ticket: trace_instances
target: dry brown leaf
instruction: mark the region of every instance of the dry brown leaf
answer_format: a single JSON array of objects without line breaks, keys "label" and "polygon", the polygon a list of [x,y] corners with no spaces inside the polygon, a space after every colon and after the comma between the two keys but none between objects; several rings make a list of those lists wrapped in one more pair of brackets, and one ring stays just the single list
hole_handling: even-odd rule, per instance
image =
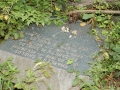
[{"label": "dry brown leaf", "polygon": [[85,26],[86,24],[87,23],[84,22],[80,23],[80,26]]}]

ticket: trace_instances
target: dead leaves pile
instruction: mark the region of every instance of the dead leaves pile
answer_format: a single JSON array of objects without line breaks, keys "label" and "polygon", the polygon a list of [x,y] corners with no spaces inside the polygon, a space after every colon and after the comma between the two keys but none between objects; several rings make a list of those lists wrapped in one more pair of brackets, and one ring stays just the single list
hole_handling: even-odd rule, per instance
[{"label": "dead leaves pile", "polygon": [[[62,32],[63,32],[67,33],[71,31],[70,30],[69,27],[64,26],[61,28]],[[73,34],[75,37],[77,34],[77,30],[72,30],[71,32],[71,36],[70,34],[69,38],[72,38]]]},{"label": "dead leaves pile", "polygon": [[[71,30],[71,33],[69,27],[68,26],[64,26],[61,28],[62,32],[69,33],[70,31],[71,35],[70,34],[69,38],[72,38],[72,36],[77,36],[78,33],[77,30]],[[86,24],[87,23],[84,22],[80,23],[80,26],[85,26]]]}]

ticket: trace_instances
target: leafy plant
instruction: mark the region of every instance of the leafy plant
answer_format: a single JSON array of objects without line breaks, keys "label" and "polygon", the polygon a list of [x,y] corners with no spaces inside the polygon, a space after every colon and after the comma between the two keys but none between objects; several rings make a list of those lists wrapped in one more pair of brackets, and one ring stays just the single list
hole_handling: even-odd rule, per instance
[{"label": "leafy plant", "polygon": [[33,83],[38,84],[39,81],[42,82],[47,86],[48,90],[51,90],[48,84],[47,85],[47,81],[46,83],[44,79],[46,78],[50,78],[52,76],[49,74],[53,73],[54,73],[54,72],[50,64],[50,63],[43,62],[37,61],[34,67],[32,68],[34,69],[27,69],[26,72],[26,77],[21,80],[19,80],[19,82],[15,84],[15,86],[14,87],[18,89],[27,90],[36,90],[36,87],[32,85]]},{"label": "leafy plant", "polygon": [[[87,81],[87,82],[77,77],[76,76],[73,82],[73,86],[79,86],[80,88],[80,90],[119,90],[120,88],[120,22],[119,22],[115,24],[112,20],[111,21],[112,15],[108,14],[103,14],[100,12],[95,12],[92,17],[88,14],[84,14],[83,17],[83,19],[87,19],[90,20],[95,23],[95,26],[98,26],[100,30],[97,30],[93,28],[92,31],[94,35],[96,40],[98,43],[100,47],[100,51],[99,53],[95,55],[94,60],[95,61],[90,63],[91,69],[84,75],[88,75],[90,77],[90,81]],[[103,10],[105,10],[111,7],[112,6],[105,2],[104,3],[100,0],[94,0],[96,1],[94,7],[94,9]],[[74,73],[75,73],[75,70],[70,70],[67,72]],[[113,6],[112,8],[114,8]],[[100,45],[99,43],[100,41]]]},{"label": "leafy plant", "polygon": [[37,26],[40,25],[44,26],[45,25],[51,25],[49,24],[53,23],[57,25],[62,25],[67,18],[67,0],[45,0],[33,0],[5,0],[7,1],[2,0],[0,3],[0,34],[0,38],[3,39],[7,40],[8,39],[12,36],[13,36],[13,39],[17,39],[22,38],[24,37],[24,33],[21,31],[25,26],[29,26],[31,23],[35,23]]},{"label": "leafy plant", "polygon": [[[26,77],[24,78],[21,77],[20,80],[19,79],[17,83],[17,79],[16,75],[20,72],[17,69],[17,68],[12,61],[13,58],[9,57],[11,58],[6,59],[8,60],[0,64],[0,72],[1,70],[0,75],[0,90],[14,90],[18,89],[23,90],[36,90],[36,87],[32,85],[34,84],[32,83],[37,84],[38,84],[39,81],[44,83],[47,86],[48,90],[51,90],[49,86],[45,80],[43,79],[48,78],[52,77],[51,76],[51,73],[55,73],[54,72],[50,64],[45,62],[37,61],[34,67],[32,68],[34,69],[27,69],[26,72]],[[15,81],[16,83],[13,82]]]},{"label": "leafy plant", "polygon": [[8,58],[7,61],[0,64],[0,90],[14,90],[14,85],[13,80],[16,80],[15,75],[16,74],[18,73],[17,67],[12,63],[12,58]]}]

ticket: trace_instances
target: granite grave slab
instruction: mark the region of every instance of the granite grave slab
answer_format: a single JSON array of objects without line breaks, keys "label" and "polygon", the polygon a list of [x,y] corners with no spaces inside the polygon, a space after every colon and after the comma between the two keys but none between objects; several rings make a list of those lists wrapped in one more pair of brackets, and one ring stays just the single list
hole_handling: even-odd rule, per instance
[{"label": "granite grave slab", "polygon": [[[5,42],[1,45],[0,46],[0,50],[9,52],[14,54],[17,55],[34,60],[41,59],[41,60],[49,62],[54,66],[61,69],[66,70],[73,68],[73,65],[68,65],[66,64],[69,58],[74,60],[74,64],[78,70],[82,73],[84,72],[82,71],[88,70],[89,66],[88,63],[93,60],[92,59],[91,55],[94,53],[99,51],[99,49],[97,43],[94,39],[93,36],[91,36],[87,33],[91,31],[89,24],[84,27],[80,27],[79,23],[74,24],[70,24],[66,25],[70,28],[70,32],[66,33],[61,30],[61,27],[63,26],[58,26],[54,25],[46,26],[43,27],[37,26],[33,24],[24,30],[25,37],[19,40],[14,40],[10,39]],[[77,30],[77,35],[72,35],[71,39],[70,37],[71,33],[73,30]]]}]

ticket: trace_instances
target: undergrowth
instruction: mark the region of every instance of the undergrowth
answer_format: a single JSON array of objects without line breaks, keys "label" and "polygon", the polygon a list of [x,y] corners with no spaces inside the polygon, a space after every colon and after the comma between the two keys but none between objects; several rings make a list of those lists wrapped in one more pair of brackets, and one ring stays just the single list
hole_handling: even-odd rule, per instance
[{"label": "undergrowth", "polygon": [[[99,11],[91,14],[84,14],[82,19],[89,20],[88,23],[91,24],[92,32],[92,33],[94,36],[96,41],[97,41],[100,48],[100,52],[92,56],[94,61],[90,63],[90,70],[89,70],[84,74],[90,77],[90,80],[88,81],[87,82],[82,79],[79,78],[80,73],[77,73],[80,71],[74,70],[70,70],[67,72],[72,73],[76,73],[76,76],[72,84],[73,87],[78,86],[80,90],[120,90],[120,24],[119,20],[116,24],[113,20],[112,22],[112,14],[105,14],[101,13],[100,10],[108,10],[111,8],[114,9],[114,7],[110,4],[106,2],[104,2],[100,0],[94,0],[94,3],[92,8],[90,9],[98,10],[99,10]],[[120,8],[119,4],[114,3],[116,4],[118,9]]]},{"label": "undergrowth", "polygon": [[[34,23],[38,26],[40,26],[49,25],[53,23],[57,25],[62,25],[67,18],[67,14],[66,14],[69,10],[70,9],[69,7],[70,5],[66,3],[70,1],[68,0],[36,0],[1,0],[0,3],[0,39],[2,40],[6,40],[10,38],[12,35],[13,39],[16,39],[23,38],[24,36],[24,34],[22,30],[25,26],[29,26],[30,24]],[[70,0],[75,2],[77,1],[81,1],[79,0]]]},{"label": "undergrowth", "polygon": [[37,85],[41,82],[46,86],[48,90],[51,90],[50,86],[49,86],[45,80],[45,78],[51,78],[51,74],[54,73],[54,72],[51,65],[49,64],[51,63],[43,62],[42,62],[38,60],[36,61],[34,67],[30,68],[28,66],[28,69],[24,71],[26,72],[24,77],[17,77],[19,76],[19,72],[20,72],[13,62],[12,61],[13,58],[9,57],[11,58],[8,58],[5,62],[1,62],[0,65],[0,90],[37,90]]},{"label": "undergrowth", "polygon": [[[111,19],[113,15],[111,14],[104,14],[99,11],[101,10],[109,10],[111,7],[114,11],[114,7],[106,2],[102,2],[102,0],[94,0],[94,2],[92,9],[98,10],[98,12],[97,12],[90,14],[85,14],[83,15],[83,19],[90,20],[90,24],[92,25],[92,32],[94,36],[96,41],[99,43],[100,51],[94,58],[94,62],[90,63],[91,68],[88,72],[87,75],[91,78],[90,82],[84,82],[86,81],[80,79],[79,77],[80,73],[77,71],[71,71],[76,73],[76,76],[73,82],[73,86],[77,86],[77,84],[80,88],[80,90],[120,90],[120,22],[116,23],[113,22],[115,21],[111,21]],[[69,0],[40,0],[5,0],[7,1],[1,0],[0,3],[0,39],[5,40],[9,39],[12,35],[14,39],[18,39],[24,37],[24,35],[23,31],[21,31],[25,26],[29,26],[30,24],[34,23],[39,26],[49,25],[53,23],[57,25],[62,25],[64,22],[64,20],[67,20],[67,14],[69,10],[74,10],[74,7],[70,6],[71,7],[67,7],[68,5],[67,3]],[[18,72],[17,71],[15,66],[14,68],[12,62],[7,62],[0,66],[1,72],[0,82],[2,86],[0,88],[2,90],[2,88],[7,88],[3,90],[6,90],[14,87],[12,83],[13,75]],[[29,83],[34,82],[36,78],[34,76],[33,70],[28,70],[27,75],[28,79],[27,80],[29,81],[22,81],[16,85],[16,88],[22,89],[26,90],[29,88],[29,84],[27,89],[24,88],[23,86]],[[120,8],[120,4],[119,2],[114,4],[115,8],[119,10]],[[49,70],[48,72],[44,72],[44,68],[42,73],[48,76],[49,76]],[[99,30],[98,30],[94,28],[99,27]],[[41,63],[37,64],[41,66]],[[36,88],[32,88],[33,90]],[[47,65],[46,63],[45,66]],[[5,68],[2,67],[7,67]],[[2,81],[5,80],[4,82]]]}]

